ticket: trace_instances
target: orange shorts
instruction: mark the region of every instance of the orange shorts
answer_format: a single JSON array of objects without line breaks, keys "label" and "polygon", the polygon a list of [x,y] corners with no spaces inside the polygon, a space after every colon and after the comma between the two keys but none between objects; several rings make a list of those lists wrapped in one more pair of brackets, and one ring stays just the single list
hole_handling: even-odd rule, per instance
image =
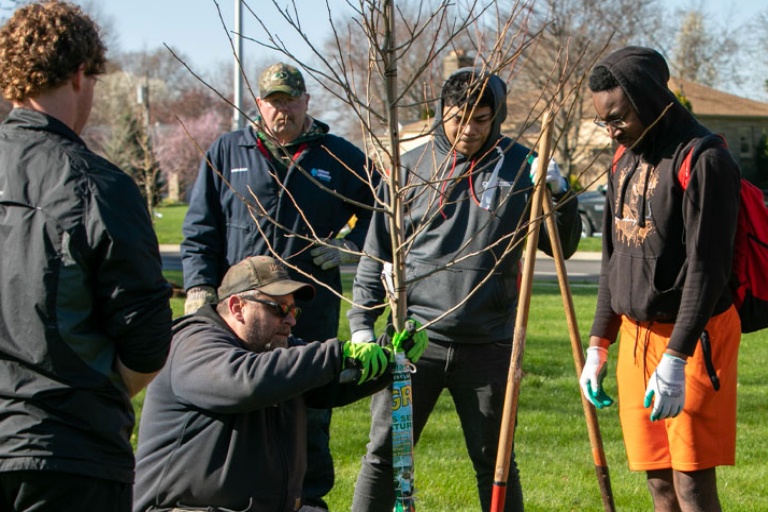
[{"label": "orange shorts", "polygon": [[720,382],[720,391],[715,391],[707,372],[700,342],[686,364],[686,397],[683,411],[675,418],[650,422],[651,407],[645,409],[643,402],[648,381],[666,348],[673,329],[673,324],[637,322],[624,317],[621,325],[617,373],[619,412],[630,471],[645,471],[671,468],[678,471],[696,471],[722,465],[735,465],[737,361],[741,334],[738,313],[732,308],[710,319],[706,327],[712,345],[712,361]]}]

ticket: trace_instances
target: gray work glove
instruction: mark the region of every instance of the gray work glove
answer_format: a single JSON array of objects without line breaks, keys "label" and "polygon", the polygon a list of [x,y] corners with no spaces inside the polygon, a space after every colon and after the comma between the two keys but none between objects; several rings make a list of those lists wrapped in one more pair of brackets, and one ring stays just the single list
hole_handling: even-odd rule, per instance
[{"label": "gray work glove", "polygon": [[204,304],[214,304],[218,302],[217,293],[213,287],[205,285],[191,287],[187,292],[184,308],[185,315],[195,314]]},{"label": "gray work glove", "polygon": [[326,239],[311,249],[310,253],[313,258],[313,263],[325,270],[331,269],[337,267],[342,264],[356,264],[359,260],[359,249],[353,242],[343,239]]},{"label": "gray work glove", "polygon": [[687,362],[683,359],[664,353],[656,369],[649,379],[644,399],[644,408],[653,406],[650,418],[653,421],[676,417],[684,408],[686,392],[685,369]]},{"label": "gray work glove", "polygon": [[[545,181],[553,194],[560,194],[566,191],[568,187],[566,179],[562,175],[557,164],[554,159],[551,159],[547,168],[546,173]],[[535,178],[539,161],[537,156],[533,161],[530,168],[530,177],[535,183]]]}]

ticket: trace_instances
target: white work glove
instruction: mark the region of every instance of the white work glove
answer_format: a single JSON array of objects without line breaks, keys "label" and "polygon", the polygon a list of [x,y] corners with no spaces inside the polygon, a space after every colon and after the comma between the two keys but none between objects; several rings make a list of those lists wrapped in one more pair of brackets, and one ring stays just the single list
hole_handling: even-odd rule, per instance
[{"label": "white work glove", "polygon": [[608,349],[598,346],[592,346],[587,349],[587,357],[580,378],[580,386],[584,395],[596,408],[601,409],[609,406],[613,404],[613,400],[604,392],[602,385],[603,380],[607,373],[607,367]]},{"label": "white work glove", "polygon": [[214,304],[218,302],[217,293],[213,287],[205,285],[191,287],[187,292],[184,307],[185,315],[195,314],[204,304]]},{"label": "white work glove", "polygon": [[[551,159],[547,168],[545,181],[553,194],[561,194],[567,190],[567,182],[560,172],[559,168],[554,159]],[[536,183],[536,173],[539,159],[536,157],[531,164],[530,169],[530,176],[533,182]]]},{"label": "white work glove", "polygon": [[309,254],[313,257],[313,263],[325,270],[331,269],[337,267],[342,264],[356,264],[359,260],[359,249],[353,242],[343,239],[328,239],[316,245]]},{"label": "white work glove", "polygon": [[687,362],[682,359],[665,353],[653,374],[651,376],[645,394],[644,407],[648,408],[653,401],[653,408],[650,417],[651,421],[675,417],[682,411],[685,401],[685,367]]}]

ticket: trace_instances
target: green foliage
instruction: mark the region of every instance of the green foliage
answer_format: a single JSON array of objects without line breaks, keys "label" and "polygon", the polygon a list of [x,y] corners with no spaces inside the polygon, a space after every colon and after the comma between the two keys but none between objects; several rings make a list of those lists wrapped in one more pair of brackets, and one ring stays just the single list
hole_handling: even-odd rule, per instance
[{"label": "green foliage", "polygon": [[567,178],[569,182],[571,190],[574,192],[579,192],[585,189],[584,188],[579,179],[578,173],[573,172],[573,168],[571,174]]},{"label": "green foliage", "polygon": [[680,103],[688,110],[693,114],[693,109],[691,101],[687,97],[682,89],[674,91],[674,93]]},{"label": "green foliage", "polygon": [[430,107],[423,107],[420,112],[419,119],[422,120],[427,120],[434,119],[435,115],[435,111],[434,108]]}]

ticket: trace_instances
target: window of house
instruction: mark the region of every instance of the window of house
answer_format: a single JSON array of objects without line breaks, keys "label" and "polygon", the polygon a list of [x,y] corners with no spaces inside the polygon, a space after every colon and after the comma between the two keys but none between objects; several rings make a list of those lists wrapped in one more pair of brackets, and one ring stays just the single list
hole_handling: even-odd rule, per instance
[{"label": "window of house", "polygon": [[739,129],[739,152],[740,156],[750,156],[752,153],[752,127],[743,127]]}]

